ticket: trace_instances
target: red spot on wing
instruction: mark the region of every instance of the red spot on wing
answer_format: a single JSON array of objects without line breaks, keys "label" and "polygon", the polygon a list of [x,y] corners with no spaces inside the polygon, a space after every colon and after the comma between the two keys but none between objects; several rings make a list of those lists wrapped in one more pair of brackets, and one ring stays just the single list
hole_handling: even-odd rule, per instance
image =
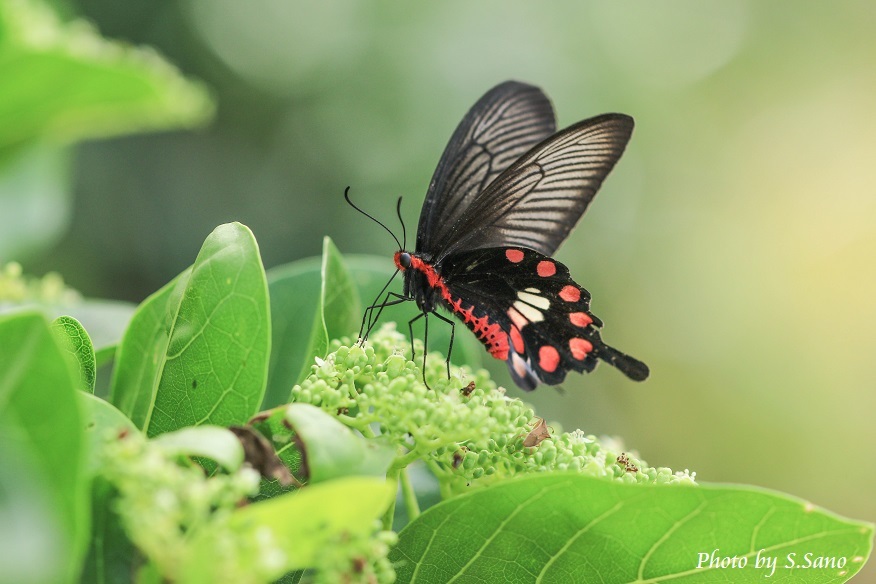
[{"label": "red spot on wing", "polygon": [[548,277],[553,276],[556,272],[556,266],[554,262],[547,260],[541,260],[537,265],[537,272],[540,277]]},{"label": "red spot on wing", "polygon": [[505,253],[506,257],[510,262],[514,263],[518,263],[522,261],[524,257],[524,253],[520,250],[514,249],[508,249]]},{"label": "red spot on wing", "polygon": [[529,323],[529,322],[519,311],[512,307],[508,309],[507,313],[509,317],[512,321],[515,326],[521,329]]},{"label": "red spot on wing", "polygon": [[510,339],[515,352],[522,354],[524,353],[524,345],[522,337],[520,331],[516,325],[511,325]]},{"label": "red spot on wing", "polygon": [[560,356],[557,350],[553,347],[549,345],[546,345],[539,348],[539,364],[540,368],[549,373],[550,373],[556,370],[559,364]]},{"label": "red spot on wing", "polygon": [[593,350],[592,342],[591,343],[585,339],[579,338],[570,338],[569,344],[572,355],[576,360],[583,360],[589,352]]},{"label": "red spot on wing", "polygon": [[559,296],[565,301],[570,302],[575,302],[579,301],[581,296],[581,292],[579,288],[575,286],[571,285],[567,285],[560,290]]},{"label": "red spot on wing", "polygon": [[575,312],[569,314],[569,318],[572,324],[579,327],[585,327],[593,322],[592,318],[584,312]]}]

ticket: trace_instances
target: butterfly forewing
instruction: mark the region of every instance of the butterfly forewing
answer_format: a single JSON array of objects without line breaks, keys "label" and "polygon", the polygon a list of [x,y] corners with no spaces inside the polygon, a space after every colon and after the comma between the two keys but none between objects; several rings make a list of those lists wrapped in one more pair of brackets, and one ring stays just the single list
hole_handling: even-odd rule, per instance
[{"label": "butterfly forewing", "polygon": [[433,176],[420,217],[417,240],[417,250],[435,255],[447,239],[448,231],[463,215],[474,198],[496,179],[498,175],[532,148],[555,132],[555,116],[549,100],[539,88],[510,80],[493,88],[474,105],[456,129],[447,146]]},{"label": "butterfly forewing", "polygon": [[450,229],[440,253],[432,253],[437,260],[452,252],[481,247],[500,247],[523,246],[547,255],[553,254],[579,220],[602,183],[622,154],[633,129],[633,119],[623,114],[607,114],[580,122],[541,142],[503,172],[483,191],[473,198],[467,209]]}]

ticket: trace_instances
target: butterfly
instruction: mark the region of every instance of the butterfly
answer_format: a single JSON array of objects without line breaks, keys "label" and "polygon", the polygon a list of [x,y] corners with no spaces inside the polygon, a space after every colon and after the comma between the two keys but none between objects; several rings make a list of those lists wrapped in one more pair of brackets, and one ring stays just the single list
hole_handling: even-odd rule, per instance
[{"label": "butterfly", "polygon": [[624,151],[633,130],[633,118],[622,114],[606,114],[584,120],[557,132],[553,108],[547,96],[538,87],[510,80],[491,89],[469,110],[452,135],[431,180],[419,219],[415,251],[407,251],[403,243],[394,255],[396,270],[404,275],[403,295],[388,293],[384,301],[368,308],[378,311],[369,328],[385,306],[414,300],[421,313],[410,322],[433,315],[452,324],[436,310],[443,307],[464,323],[484,345],[491,356],[507,362],[512,380],[524,390],[534,390],[539,383],[554,385],[561,383],[569,371],[591,372],[600,360],[610,364],[635,381],[649,377],[648,366],[602,342],[600,330],[604,323],[590,311],[590,293],[572,279],[567,267],[551,257],[569,234]]}]

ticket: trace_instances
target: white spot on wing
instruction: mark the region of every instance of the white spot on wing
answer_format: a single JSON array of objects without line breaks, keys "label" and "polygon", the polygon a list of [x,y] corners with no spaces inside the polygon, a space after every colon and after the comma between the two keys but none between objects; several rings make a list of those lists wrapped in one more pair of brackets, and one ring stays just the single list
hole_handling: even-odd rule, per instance
[{"label": "white spot on wing", "polygon": [[528,304],[536,307],[545,310],[550,306],[550,301],[546,297],[540,296],[523,291],[524,292],[518,292],[518,298],[522,301]]},{"label": "white spot on wing", "polygon": [[536,294],[540,294],[540,290],[536,288],[530,287],[528,288],[526,288],[525,291],[528,292]]},{"label": "white spot on wing", "polygon": [[518,311],[530,322],[540,322],[544,320],[544,316],[541,311],[526,303],[519,300],[513,303],[513,307]]}]

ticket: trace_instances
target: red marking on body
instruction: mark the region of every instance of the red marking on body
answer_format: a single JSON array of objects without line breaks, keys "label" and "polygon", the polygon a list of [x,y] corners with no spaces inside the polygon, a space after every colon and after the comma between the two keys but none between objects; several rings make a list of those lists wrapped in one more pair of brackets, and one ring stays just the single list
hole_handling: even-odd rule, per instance
[{"label": "red marking on body", "polygon": [[579,301],[581,296],[581,292],[579,288],[575,286],[571,285],[567,285],[562,288],[559,294],[562,299],[568,302],[575,302]]},{"label": "red marking on body", "polygon": [[553,276],[556,272],[556,266],[554,262],[546,260],[541,260],[537,265],[537,272],[540,277],[548,277]]},{"label": "red marking on body", "polygon": [[[486,347],[489,353],[496,359],[506,360],[509,352],[509,337],[502,329],[498,323],[491,322],[488,316],[476,317],[473,313],[474,306],[463,309],[461,297],[454,299],[444,281],[436,271],[433,266],[419,258],[412,255],[410,267],[424,274],[430,287],[438,289],[448,308],[462,319],[468,328],[474,332],[478,338]],[[395,257],[395,263],[401,270],[405,269],[400,265],[399,258],[400,252],[396,252]]]},{"label": "red marking on body", "polygon": [[522,337],[519,329],[516,325],[512,325],[510,335],[510,339],[513,347],[516,352],[523,355],[524,349],[524,345]]},{"label": "red marking on body", "polygon": [[557,350],[553,347],[548,344],[539,348],[539,367],[549,373],[555,371],[559,364],[560,356]]},{"label": "red marking on body", "polygon": [[583,360],[589,352],[593,350],[592,342],[591,343],[585,339],[579,338],[571,338],[569,341],[569,345],[573,356],[576,360]]},{"label": "red marking on body", "polygon": [[514,263],[518,263],[522,261],[524,257],[524,253],[520,250],[514,249],[508,249],[505,253],[506,257],[510,262]]},{"label": "red marking on body", "polygon": [[569,318],[572,324],[579,327],[585,327],[593,322],[592,318],[584,312],[575,312],[569,314]]}]

